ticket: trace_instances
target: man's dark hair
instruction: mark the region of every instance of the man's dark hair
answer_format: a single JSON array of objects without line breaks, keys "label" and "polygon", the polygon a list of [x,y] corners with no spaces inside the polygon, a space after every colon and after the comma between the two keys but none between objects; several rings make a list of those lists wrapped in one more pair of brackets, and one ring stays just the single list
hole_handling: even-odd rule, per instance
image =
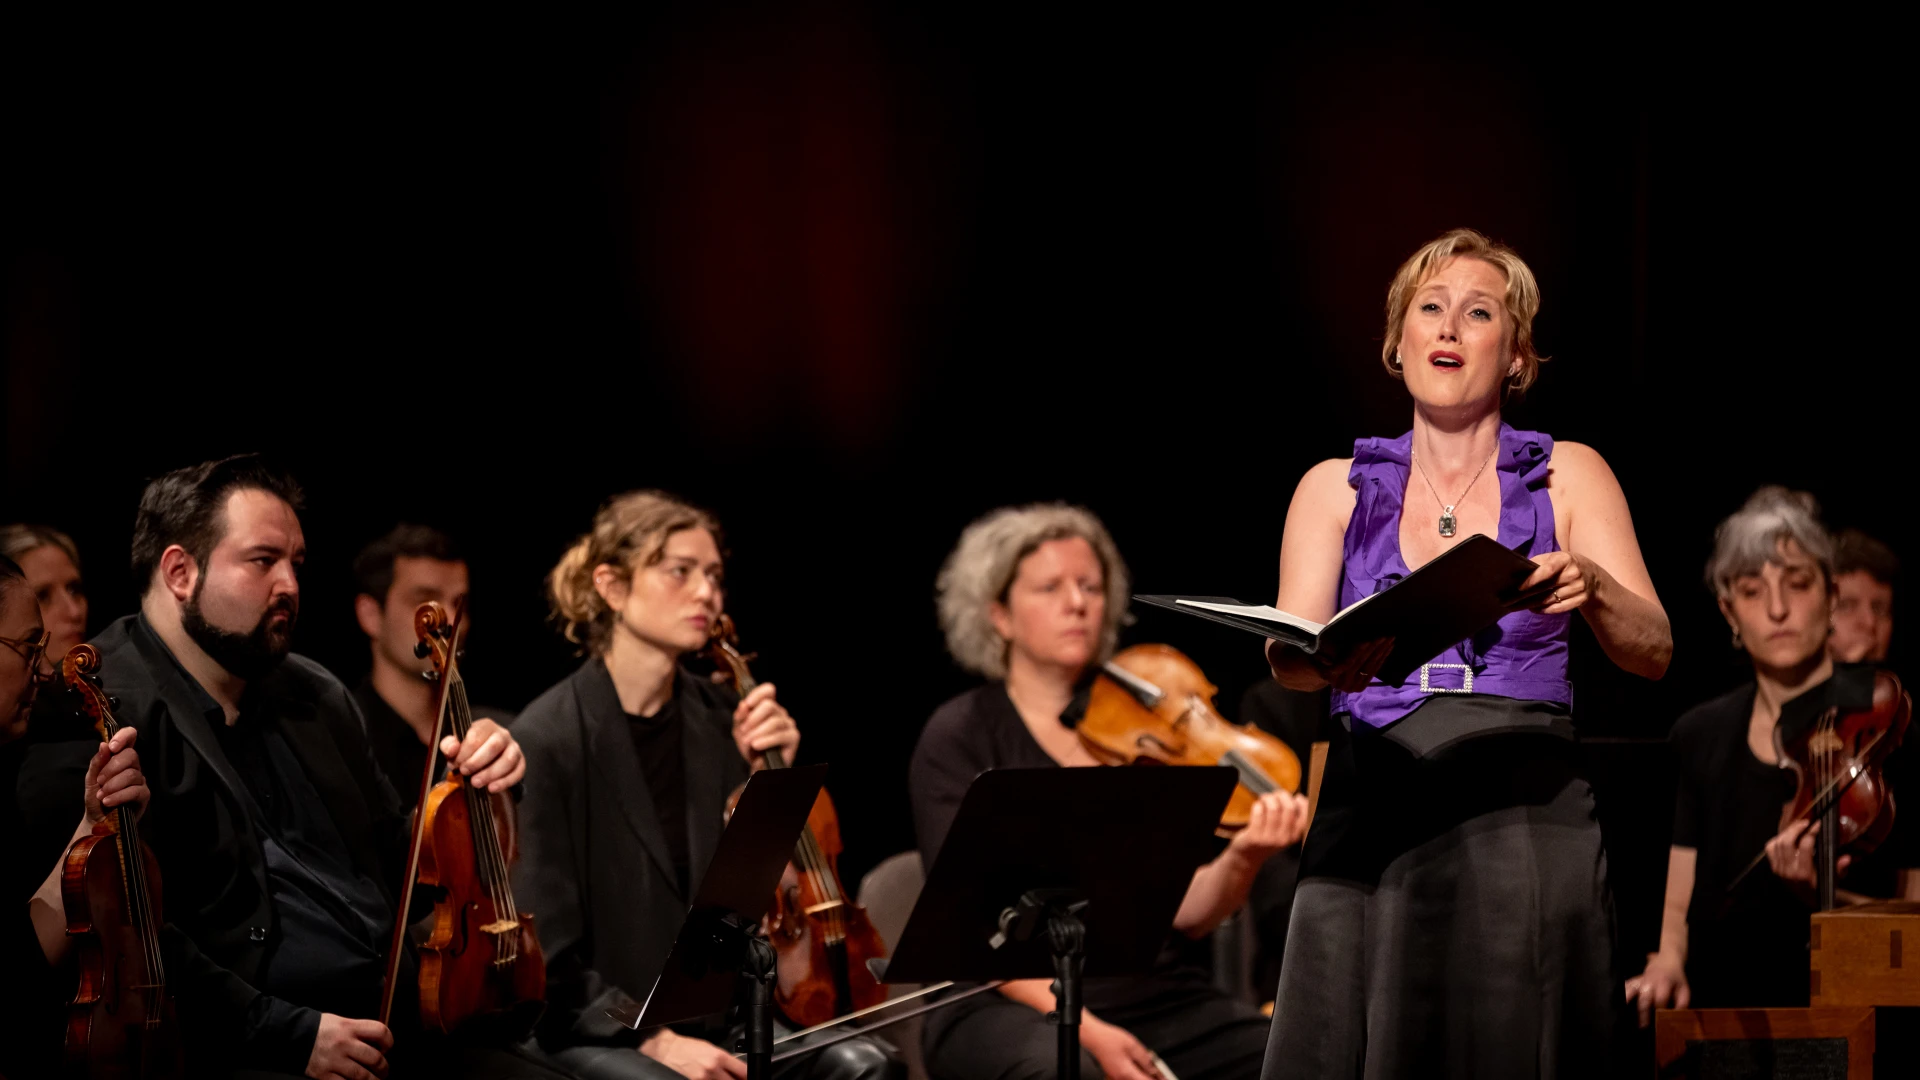
[{"label": "man's dark hair", "polygon": [[445,562],[464,561],[464,555],[453,539],[442,531],[425,525],[402,523],[369,544],[355,557],[352,568],[358,592],[373,597],[384,606],[393,582],[396,559],[403,557],[425,558]]},{"label": "man's dark hair", "polygon": [[131,568],[135,590],[145,593],[162,553],[172,544],[180,544],[203,570],[226,529],[225,508],[230,494],[238,490],[261,490],[286,502],[296,513],[303,509],[303,493],[294,478],[261,455],[250,452],[175,470],[147,483],[137,512],[131,549]]},{"label": "man's dark hair", "polygon": [[1894,586],[1899,574],[1899,560],[1892,550],[1883,542],[1857,529],[1847,529],[1836,536],[1835,553],[1835,575],[1842,575],[1862,570],[1884,585]]}]

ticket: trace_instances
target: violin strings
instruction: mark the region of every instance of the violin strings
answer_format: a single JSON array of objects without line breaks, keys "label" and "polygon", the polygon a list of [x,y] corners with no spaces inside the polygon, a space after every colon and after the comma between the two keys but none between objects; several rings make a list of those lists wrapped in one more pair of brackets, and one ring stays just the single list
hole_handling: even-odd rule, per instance
[{"label": "violin strings", "polygon": [[[467,792],[469,827],[480,875],[494,906],[496,920],[519,921],[492,810],[490,794],[483,789],[469,786]],[[454,665],[449,664],[447,692],[449,696],[450,714],[457,738],[464,740],[472,725],[471,711],[463,680]],[[518,934],[493,934],[497,962],[504,964],[517,959]]]},{"label": "violin strings", "polygon": [[[796,844],[794,861],[811,885],[813,893],[823,901],[837,904],[825,911],[824,937],[827,944],[839,944],[845,940],[845,915],[838,903],[844,899],[827,859],[810,825],[805,825]],[[733,674],[737,695],[744,699],[758,684],[736,652],[723,646],[722,654]],[[776,749],[762,753],[763,760],[769,768],[785,768],[788,764]]]},{"label": "violin strings", "polygon": [[[144,871],[144,854],[137,828],[137,820],[131,807],[122,804],[115,812],[116,825],[114,841],[115,854],[121,868],[123,888],[128,911],[140,939],[148,976],[141,996],[145,1007],[142,1022],[150,1028],[158,1023],[157,995],[163,992],[164,972],[159,948],[157,926],[150,899],[150,890]],[[100,731],[109,742],[120,727],[110,712],[102,709]]]}]

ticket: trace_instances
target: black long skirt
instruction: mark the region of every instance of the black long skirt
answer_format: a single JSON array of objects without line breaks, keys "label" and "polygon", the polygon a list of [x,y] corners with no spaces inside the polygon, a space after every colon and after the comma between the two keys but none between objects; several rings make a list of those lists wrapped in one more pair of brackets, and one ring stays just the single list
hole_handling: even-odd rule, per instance
[{"label": "black long skirt", "polygon": [[1606,1075],[1620,1014],[1621,991],[1613,965],[1614,922],[1603,847],[1591,790],[1579,773],[1569,717],[1557,705],[1477,695],[1434,700],[1383,733],[1365,727],[1333,748],[1296,895],[1262,1079],[1389,1076],[1572,1077]]}]

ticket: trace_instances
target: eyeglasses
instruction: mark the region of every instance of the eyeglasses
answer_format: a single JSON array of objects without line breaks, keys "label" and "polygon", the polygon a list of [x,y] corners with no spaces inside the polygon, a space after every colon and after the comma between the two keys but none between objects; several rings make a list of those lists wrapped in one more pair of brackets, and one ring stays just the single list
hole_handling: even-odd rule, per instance
[{"label": "eyeglasses", "polygon": [[42,661],[52,638],[49,631],[43,629],[37,639],[31,640],[0,637],[0,642],[21,657],[34,677],[43,679]]}]

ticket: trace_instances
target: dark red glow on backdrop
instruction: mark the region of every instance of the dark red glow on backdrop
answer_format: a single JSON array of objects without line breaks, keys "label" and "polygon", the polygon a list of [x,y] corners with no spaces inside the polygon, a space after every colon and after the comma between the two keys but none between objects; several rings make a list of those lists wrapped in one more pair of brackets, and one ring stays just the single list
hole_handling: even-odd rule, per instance
[{"label": "dark red glow on backdrop", "polygon": [[[474,554],[476,695],[525,702],[576,662],[544,624],[539,578],[606,495],[637,486],[668,486],[719,510],[734,541],[731,608],[807,732],[803,757],[832,761],[852,874],[911,842],[902,769],[924,717],[968,681],[945,660],[931,614],[932,575],[964,522],[994,505],[1043,497],[1085,501],[1109,521],[1144,590],[1270,596],[1284,506],[1301,471],[1365,435],[1404,431],[1408,405],[1377,364],[1383,286],[1400,257],[1447,226],[1472,223],[1519,246],[1543,280],[1540,343],[1555,359],[1512,419],[1599,447],[1623,481],[1679,642],[1670,678],[1652,685],[1609,672],[1586,640],[1576,657],[1582,723],[1600,737],[1657,740],[1680,710],[1731,685],[1741,672],[1698,574],[1716,522],[1763,481],[1813,488],[1838,522],[1876,530],[1902,550],[1911,409],[1899,394],[1913,216],[1897,162],[1904,121],[1877,34],[1690,34],[1617,14],[1583,27],[1438,29],[1419,11],[1372,20],[1163,12],[1144,20],[821,3],[404,30],[307,27],[237,47],[192,35],[4,34],[7,116],[5,517],[64,526],[87,552],[97,626],[134,605],[121,566],[142,479],[204,456],[262,447],[287,457],[311,490],[303,650],[357,679],[366,655],[348,610],[346,560],[402,516],[458,529]],[[1655,925],[1667,797],[1657,742],[1607,744],[1603,791],[1628,942]],[[1245,642],[1142,615],[1134,640],[1170,639],[1201,661],[1232,705],[1263,669]]]},{"label": "dark red glow on backdrop", "polygon": [[645,203],[639,242],[662,321],[669,329],[701,422],[709,430],[762,427],[786,410],[814,418],[834,446],[869,451],[886,438],[907,366],[900,325],[913,281],[910,260],[927,257],[902,212],[891,126],[895,95],[884,55],[866,27],[843,13],[788,13],[749,25],[701,28],[652,80],[635,126],[629,171]]}]

